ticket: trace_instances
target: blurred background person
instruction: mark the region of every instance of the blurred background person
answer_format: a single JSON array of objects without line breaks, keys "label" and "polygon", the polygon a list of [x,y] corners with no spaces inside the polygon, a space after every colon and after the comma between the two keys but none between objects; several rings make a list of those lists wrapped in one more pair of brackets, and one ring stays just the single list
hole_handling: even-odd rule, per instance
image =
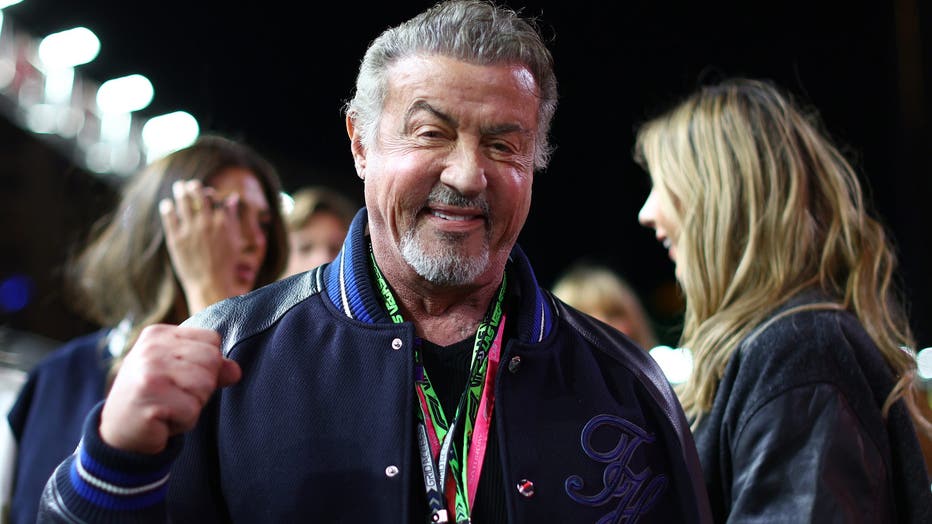
[{"label": "blurred background person", "polygon": [[245,293],[277,279],[286,264],[287,252],[286,230],[279,208],[280,180],[272,165],[247,145],[219,136],[202,136],[193,144],[151,163],[124,187],[118,207],[95,224],[86,245],[69,264],[68,275],[77,309],[104,328],[68,341],[33,368],[8,415],[15,463],[5,469],[14,469],[10,519],[15,524],[35,523],[41,490],[56,465],[75,450],[86,414],[108,392],[111,377],[143,328],[154,323],[178,323],[218,300]]},{"label": "blurred background person", "polygon": [[301,188],[290,195],[290,200],[285,200],[285,219],[288,231],[289,251],[288,263],[282,277],[290,276],[316,267],[334,259],[341,248],[353,217],[361,206],[347,196],[332,188],[323,186],[309,186]]},{"label": "blurred background person", "polygon": [[701,88],[672,109],[642,125],[636,136],[635,157],[649,174],[653,186],[639,214],[640,223],[653,230],[675,264],[675,275],[685,293],[686,307],[680,345],[693,351],[694,372],[677,390],[692,425],[716,521],[885,522],[932,522],[932,494],[914,423],[928,431],[913,394],[917,368],[911,333],[894,275],[897,267],[894,250],[881,222],[872,216],[856,171],[827,136],[814,109],[798,107],[792,97],[765,81],[734,79]]},{"label": "blurred background person", "polygon": [[657,345],[657,339],[652,324],[638,295],[626,280],[610,267],[593,262],[579,261],[572,265],[559,276],[552,287],[553,293],[564,302],[612,326],[628,336],[645,349],[650,349]]}]

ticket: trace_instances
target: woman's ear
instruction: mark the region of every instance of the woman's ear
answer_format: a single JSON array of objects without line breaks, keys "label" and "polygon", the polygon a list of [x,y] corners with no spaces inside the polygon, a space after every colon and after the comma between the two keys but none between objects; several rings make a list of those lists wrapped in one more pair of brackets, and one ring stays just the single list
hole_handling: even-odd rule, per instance
[{"label": "woman's ear", "polygon": [[360,179],[365,180],[366,156],[365,148],[362,142],[361,135],[355,125],[354,119],[354,115],[348,114],[346,117],[346,129],[351,142],[351,150],[354,160],[354,164],[357,174]]}]

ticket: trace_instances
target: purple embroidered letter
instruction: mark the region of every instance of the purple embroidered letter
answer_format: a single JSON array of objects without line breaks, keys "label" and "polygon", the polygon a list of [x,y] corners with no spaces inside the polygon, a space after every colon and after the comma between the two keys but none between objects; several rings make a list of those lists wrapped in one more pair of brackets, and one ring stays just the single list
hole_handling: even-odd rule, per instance
[{"label": "purple embroidered letter", "polygon": [[[599,520],[597,524],[605,524],[626,522],[633,523],[643,514],[652,508],[669,482],[664,474],[651,475],[650,467],[646,467],[641,471],[633,471],[628,464],[639,446],[644,443],[649,444],[655,440],[655,436],[648,433],[638,426],[618,416],[604,414],[593,417],[583,429],[580,440],[582,449],[590,458],[606,464],[602,477],[602,485],[597,493],[589,494],[583,493],[584,481],[579,475],[572,475],[565,480],[565,490],[572,500],[590,506],[601,506],[611,503],[613,499],[618,499],[618,504],[612,511]],[[608,451],[595,449],[592,441],[594,433],[602,427],[602,432],[615,430],[618,434],[617,443]]]}]

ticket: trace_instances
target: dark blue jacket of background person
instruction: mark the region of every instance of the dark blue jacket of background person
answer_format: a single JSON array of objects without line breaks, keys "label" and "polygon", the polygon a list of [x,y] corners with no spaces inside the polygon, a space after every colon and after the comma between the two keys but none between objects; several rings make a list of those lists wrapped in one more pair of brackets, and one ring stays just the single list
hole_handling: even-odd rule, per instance
[{"label": "dark blue jacket of background person", "polygon": [[9,524],[35,524],[40,496],[47,480],[58,464],[73,453],[80,440],[86,416],[105,396],[108,372],[112,358],[108,343],[113,330],[105,328],[67,341],[44,358],[30,370],[28,376],[8,414],[7,419],[17,445],[14,474],[8,520]]},{"label": "dark blue jacket of background person", "polygon": [[[242,366],[243,380],[217,393],[202,414],[198,426],[157,457],[129,454],[104,446],[96,431],[100,407],[89,416],[82,447],[59,467],[43,494],[40,522],[104,521],[165,522],[167,513],[173,522],[376,522],[399,523],[425,522],[427,506],[413,503],[424,484],[415,442],[414,328],[410,323],[392,324],[379,299],[371,276],[365,208],[356,217],[340,255],[330,264],[216,304],[184,323],[217,329],[222,335],[223,352]],[[648,354],[621,334],[561,304],[539,286],[521,249],[515,246],[507,269],[510,297],[506,310],[508,329],[496,378],[492,434],[502,469],[505,506],[510,523],[577,522],[709,522],[709,508],[695,447],[684,414],[663,374]]]}]

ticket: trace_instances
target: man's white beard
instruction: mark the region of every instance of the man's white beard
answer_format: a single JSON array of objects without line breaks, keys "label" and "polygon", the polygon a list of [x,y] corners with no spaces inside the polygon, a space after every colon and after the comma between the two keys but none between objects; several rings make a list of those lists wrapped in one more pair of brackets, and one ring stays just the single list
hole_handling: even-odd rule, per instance
[{"label": "man's white beard", "polygon": [[415,229],[409,229],[403,234],[400,245],[401,252],[404,259],[421,277],[434,284],[442,286],[454,286],[472,283],[487,267],[489,260],[488,242],[480,255],[468,257],[456,250],[461,244],[460,235],[450,234],[443,234],[442,237],[431,243],[431,252],[427,252],[423,247]]}]

